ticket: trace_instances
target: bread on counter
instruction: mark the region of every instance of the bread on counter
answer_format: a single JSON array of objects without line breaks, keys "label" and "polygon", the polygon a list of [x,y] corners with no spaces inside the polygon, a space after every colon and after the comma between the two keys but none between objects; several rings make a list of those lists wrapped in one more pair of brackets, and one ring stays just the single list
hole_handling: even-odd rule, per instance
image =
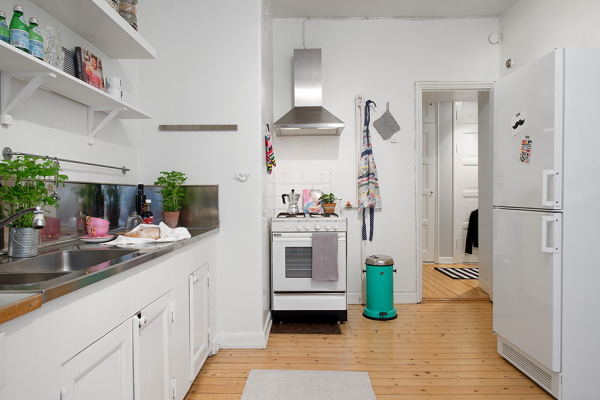
[{"label": "bread on counter", "polygon": [[127,233],[124,235],[125,237],[142,238],[146,238],[153,239],[155,240],[160,239],[160,231],[159,227],[146,227],[148,228],[143,228],[138,230]]}]

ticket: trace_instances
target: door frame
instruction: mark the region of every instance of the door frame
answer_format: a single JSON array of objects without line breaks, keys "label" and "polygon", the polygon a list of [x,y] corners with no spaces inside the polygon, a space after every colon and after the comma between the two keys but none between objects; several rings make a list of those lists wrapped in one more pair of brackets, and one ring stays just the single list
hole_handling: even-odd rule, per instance
[{"label": "door frame", "polygon": [[415,152],[416,168],[415,191],[415,240],[417,280],[416,284],[417,288],[417,302],[422,303],[422,287],[423,283],[422,266],[422,207],[421,203],[422,191],[422,112],[423,91],[491,91],[494,86],[494,81],[484,82],[436,82],[422,81],[420,82],[415,82],[415,133]]}]

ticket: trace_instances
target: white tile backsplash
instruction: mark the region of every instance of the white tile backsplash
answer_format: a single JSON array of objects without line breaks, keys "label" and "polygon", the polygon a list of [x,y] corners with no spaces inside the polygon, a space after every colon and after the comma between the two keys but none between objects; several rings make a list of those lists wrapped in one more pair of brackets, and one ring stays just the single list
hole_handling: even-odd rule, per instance
[{"label": "white tile backsplash", "polygon": [[322,172],[321,175],[321,183],[326,184],[330,184],[331,182],[331,172]]},{"label": "white tile backsplash", "polygon": [[267,182],[267,188],[266,193],[267,199],[266,203],[267,215],[273,214],[269,218],[275,217],[279,212],[287,212],[287,204],[283,204],[281,197],[282,194],[289,194],[293,188],[296,193],[300,194],[299,204],[303,206],[303,189],[321,189],[325,193],[331,193],[331,172],[318,172],[314,171],[304,172],[274,172],[270,178],[271,183]]},{"label": "white tile backsplash", "polygon": [[303,173],[301,172],[284,172],[284,182],[287,184],[299,184],[303,183],[302,177]]},{"label": "white tile backsplash", "polygon": [[322,183],[322,173],[320,172],[305,172],[303,173],[302,182],[305,184],[318,184]]},{"label": "white tile backsplash", "polygon": [[273,173],[274,177],[274,183],[277,184],[284,184],[285,174],[284,172],[275,172]]}]

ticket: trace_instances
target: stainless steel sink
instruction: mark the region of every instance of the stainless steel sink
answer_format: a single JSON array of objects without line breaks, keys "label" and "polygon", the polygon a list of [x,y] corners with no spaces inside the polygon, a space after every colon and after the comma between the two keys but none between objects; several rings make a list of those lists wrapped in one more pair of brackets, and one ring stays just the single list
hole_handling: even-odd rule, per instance
[{"label": "stainless steel sink", "polygon": [[[101,270],[111,265],[111,261],[120,262],[125,260],[121,258],[137,251],[137,249],[107,249],[105,250],[78,250],[56,251],[30,258],[22,259],[18,259],[3,257],[0,261],[0,285],[5,285],[26,284],[47,281],[68,274],[72,272],[84,270],[89,268],[91,272]],[[133,254],[131,256],[127,258],[133,258]]]}]

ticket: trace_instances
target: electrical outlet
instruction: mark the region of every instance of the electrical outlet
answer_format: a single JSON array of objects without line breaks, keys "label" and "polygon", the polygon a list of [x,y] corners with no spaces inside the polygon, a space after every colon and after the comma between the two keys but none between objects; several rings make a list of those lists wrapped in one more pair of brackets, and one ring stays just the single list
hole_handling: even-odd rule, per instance
[{"label": "electrical outlet", "polygon": [[397,143],[397,138],[395,134],[393,135],[392,135],[390,139],[391,143]]}]

